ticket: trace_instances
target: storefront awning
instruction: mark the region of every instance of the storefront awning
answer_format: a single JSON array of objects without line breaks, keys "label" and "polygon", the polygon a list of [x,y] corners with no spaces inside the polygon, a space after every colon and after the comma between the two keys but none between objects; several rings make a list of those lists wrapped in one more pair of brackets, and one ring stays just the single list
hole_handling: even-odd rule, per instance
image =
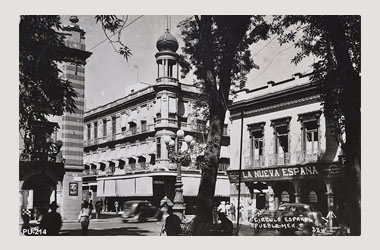
[{"label": "storefront awning", "polygon": [[230,159],[230,157],[229,150],[227,146],[223,146],[221,147],[220,158],[225,158]]},{"label": "storefront awning", "polygon": [[[200,182],[200,177],[190,177],[184,176],[182,177],[183,187],[183,195],[186,196],[197,196],[198,194]],[[229,197],[230,195],[230,184],[228,179],[223,178],[218,178],[216,183],[215,196],[224,197]]]},{"label": "storefront awning", "polygon": [[225,197],[229,197],[230,195],[230,183],[228,179],[224,179],[218,178],[216,183],[215,196]]},{"label": "storefront awning", "polygon": [[105,196],[104,189],[104,180],[98,180],[97,183],[97,196],[99,197],[103,197]]},{"label": "storefront awning", "polygon": [[135,179],[123,179],[119,180],[116,180],[116,196],[119,197],[127,197],[131,196],[135,194]]},{"label": "storefront awning", "polygon": [[141,177],[139,178],[132,178],[126,179],[116,180],[116,191],[115,196],[122,197],[144,196],[153,196],[153,184],[152,177]]},{"label": "storefront awning", "polygon": [[200,178],[196,177],[182,177],[183,187],[183,195],[186,196],[197,196],[200,182]]},{"label": "storefront awning", "polygon": [[116,195],[116,180],[105,180],[104,191],[104,195],[107,197],[115,197]]}]

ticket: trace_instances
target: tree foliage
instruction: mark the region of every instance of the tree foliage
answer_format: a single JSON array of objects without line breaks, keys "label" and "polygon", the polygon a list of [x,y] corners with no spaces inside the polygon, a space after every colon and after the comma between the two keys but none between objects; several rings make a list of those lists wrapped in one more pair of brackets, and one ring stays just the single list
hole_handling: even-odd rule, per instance
[{"label": "tree foliage", "polygon": [[202,106],[203,110],[207,110],[209,125],[204,161],[202,165],[202,173],[197,200],[197,207],[195,225],[195,235],[204,235],[209,233],[209,228],[212,222],[212,211],[221,145],[224,121],[229,99],[231,85],[244,86],[248,72],[252,69],[258,67],[253,61],[249,48],[251,44],[259,40],[268,38],[269,25],[264,20],[262,16],[193,16],[180,23],[179,26],[185,46],[181,49],[184,53],[180,61],[182,68],[182,77],[192,70],[196,78],[196,84],[202,91],[203,95],[198,104]]},{"label": "tree foliage", "polygon": [[[62,61],[67,60],[66,55],[62,53],[61,49],[65,47],[64,36],[58,32],[62,29],[60,16],[21,16],[19,27],[19,129],[26,132],[25,136],[28,138],[36,123],[39,122],[39,127],[43,126],[42,134],[46,139],[58,126],[40,125],[48,123],[47,116],[60,116],[65,112],[75,112],[76,107],[74,98],[75,99],[77,95],[75,91],[71,86],[69,81],[62,79],[58,65]],[[33,147],[25,149],[33,151]]]},{"label": "tree foliage", "polygon": [[[96,15],[95,18],[97,23],[100,23],[104,32],[105,35],[113,47],[115,51],[125,58],[128,61],[129,56],[132,56],[132,52],[130,48],[122,42],[121,37],[122,30],[126,27],[126,23],[128,19],[128,16],[126,16],[125,20],[119,18],[115,15]],[[118,35],[116,39],[112,39],[113,35]],[[109,31],[112,35],[109,35],[108,33]],[[116,45],[117,47],[114,46]]]},{"label": "tree foliage", "polygon": [[[64,40],[65,36],[60,16],[26,15],[20,16],[19,31],[19,128],[22,133],[26,147],[22,155],[23,159],[34,155],[38,155],[42,148],[48,148],[49,146],[45,139],[58,129],[58,124],[53,124],[48,121],[48,116],[62,116],[65,111],[71,113],[76,112],[77,108],[75,104],[76,92],[69,81],[62,78],[61,72],[58,65],[63,62],[69,62],[80,65],[84,63],[82,59],[77,57],[67,49]],[[95,19],[100,22],[105,32],[108,31],[114,34],[118,34],[118,38],[120,45],[119,53],[127,59],[131,56],[131,52],[128,47],[120,42],[120,33],[125,23],[115,16],[96,16]],[[35,138],[38,133],[39,139]]]}]

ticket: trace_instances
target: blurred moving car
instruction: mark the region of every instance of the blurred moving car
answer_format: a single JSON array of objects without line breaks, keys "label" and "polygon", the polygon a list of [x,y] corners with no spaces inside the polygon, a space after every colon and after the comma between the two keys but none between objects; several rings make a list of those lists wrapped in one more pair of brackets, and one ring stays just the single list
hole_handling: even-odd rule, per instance
[{"label": "blurred moving car", "polygon": [[134,201],[128,201],[123,204],[123,208],[122,221],[125,222],[143,222],[149,220],[161,221],[163,216],[163,212],[158,208],[152,205],[149,201],[136,200]]},{"label": "blurred moving car", "polygon": [[295,228],[289,229],[280,230],[283,235],[312,235],[314,230],[312,229],[318,228],[323,229],[327,226],[323,218],[322,213],[316,210],[312,205],[301,203],[286,203],[279,206],[277,211],[275,213],[275,217],[278,217],[282,223],[291,223],[295,224]]}]

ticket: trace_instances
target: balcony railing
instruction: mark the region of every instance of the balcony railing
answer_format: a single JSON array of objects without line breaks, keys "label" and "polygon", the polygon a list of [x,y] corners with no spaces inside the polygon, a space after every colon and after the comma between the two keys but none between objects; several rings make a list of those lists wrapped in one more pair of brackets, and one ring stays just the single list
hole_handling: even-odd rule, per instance
[{"label": "balcony railing", "polygon": [[304,151],[300,151],[296,152],[296,157],[297,163],[303,163],[316,162],[320,159],[321,155],[321,152],[322,151],[318,150],[314,152]]},{"label": "balcony railing", "polygon": [[282,154],[275,154],[269,155],[269,164],[270,166],[281,165],[289,165],[290,163],[290,158],[291,154],[289,153],[284,153]]},{"label": "balcony railing", "polygon": [[246,157],[245,160],[245,166],[248,168],[256,168],[265,167],[265,159],[263,155],[261,155],[254,158],[250,157]]}]

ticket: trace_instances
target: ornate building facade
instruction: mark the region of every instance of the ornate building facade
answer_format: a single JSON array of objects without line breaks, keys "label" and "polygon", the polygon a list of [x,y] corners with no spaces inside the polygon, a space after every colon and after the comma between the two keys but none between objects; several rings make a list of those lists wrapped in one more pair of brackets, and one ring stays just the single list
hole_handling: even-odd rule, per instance
[{"label": "ornate building facade", "polygon": [[[269,81],[267,85],[251,90],[245,89],[237,92],[237,96],[230,108],[232,121],[231,132],[231,162],[237,163],[230,166],[228,173],[231,184],[231,201],[237,204],[239,175],[241,182],[246,184],[241,186],[241,201],[244,208],[251,207],[260,209],[267,208],[274,211],[281,203],[291,202],[312,204],[326,216],[328,210],[338,211],[343,202],[338,194],[342,192],[342,178],[344,171],[342,152],[329,126],[329,120],[325,117],[321,103],[321,97],[318,86],[310,83],[309,75],[295,74],[292,78],[279,82]],[[241,159],[241,172],[238,164]],[[242,148],[239,146],[242,139]]]},{"label": "ornate building facade", "polygon": [[[199,90],[192,85],[184,84],[179,81],[179,67],[177,63],[179,56],[176,52],[178,48],[178,43],[175,37],[167,30],[158,40],[156,44],[158,51],[155,56],[157,65],[157,75],[156,82],[151,84],[138,83],[129,87],[127,95],[122,98],[93,109],[86,112],[84,120],[84,137],[85,147],[83,185],[83,198],[95,200],[102,199],[107,210],[114,210],[114,201],[122,202],[135,199],[143,199],[150,200],[154,205],[159,206],[162,199],[166,196],[173,201],[175,192],[176,164],[170,162],[166,145],[163,139],[166,135],[174,138],[177,130],[182,129],[186,135],[191,135],[200,144],[206,137],[205,122],[196,116],[193,104],[199,94]],[[193,213],[200,179],[200,171],[197,167],[195,154],[193,153],[191,162],[182,165],[182,171],[183,193],[186,205],[186,213]],[[229,157],[228,150],[229,140],[228,123],[226,126],[221,158],[221,164],[217,182],[216,195],[217,199],[229,199],[229,182],[225,172],[229,165]],[[181,149],[185,151],[186,145],[183,141]]]}]

